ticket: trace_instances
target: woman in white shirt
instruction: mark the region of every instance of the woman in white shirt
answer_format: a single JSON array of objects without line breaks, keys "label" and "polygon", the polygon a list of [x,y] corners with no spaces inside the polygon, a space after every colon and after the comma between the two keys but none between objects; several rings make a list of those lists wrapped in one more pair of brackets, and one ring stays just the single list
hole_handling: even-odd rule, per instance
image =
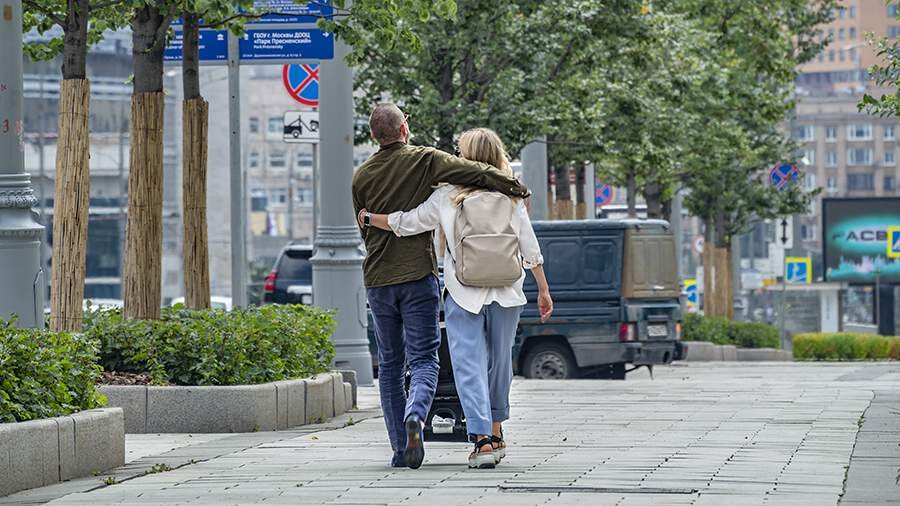
[{"label": "woman in white shirt", "polygon": [[[456,385],[466,417],[467,430],[476,447],[469,457],[469,467],[492,468],[505,456],[506,446],[503,440],[502,422],[509,418],[509,392],[512,379],[512,348],[521,310],[527,302],[523,291],[524,273],[512,285],[496,288],[481,288],[464,285],[457,278],[453,247],[457,242],[455,235],[455,222],[460,203],[471,193],[484,190],[442,184],[432,194],[428,200],[413,210],[386,215],[369,213],[363,208],[358,216],[361,224],[368,215],[369,225],[394,232],[399,236],[411,236],[439,229],[441,233],[441,252],[444,258],[445,320]],[[518,200],[510,224],[517,235],[523,266],[532,271],[539,289],[538,304],[542,322],[552,315],[553,305],[542,266],[543,258],[523,201]],[[502,142],[491,129],[478,128],[464,132],[459,139],[459,155],[465,158],[486,163],[509,175],[513,175]]]}]

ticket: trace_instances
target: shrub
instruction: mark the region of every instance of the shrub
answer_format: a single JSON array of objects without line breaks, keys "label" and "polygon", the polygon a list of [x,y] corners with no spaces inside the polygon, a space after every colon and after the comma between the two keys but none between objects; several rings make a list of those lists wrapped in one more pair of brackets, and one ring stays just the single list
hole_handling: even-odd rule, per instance
[{"label": "shrub", "polygon": [[845,333],[807,333],[793,336],[793,352],[795,360],[864,360],[887,359],[900,360],[900,337],[889,337],[867,334]]},{"label": "shrub", "polygon": [[96,341],[67,333],[60,333],[43,330],[14,328],[13,322],[0,321],[0,423],[16,422],[67,415],[82,410],[95,408],[101,405],[102,397],[96,391],[95,384],[102,371],[97,363],[98,349]]},{"label": "shrub", "polygon": [[683,322],[683,339],[687,341],[703,341],[718,344],[728,344],[746,348],[780,348],[780,341],[778,330],[774,327],[765,323],[733,321],[720,317],[706,317],[695,314],[687,314]]},{"label": "shrub", "polygon": [[126,320],[118,310],[90,312],[85,319],[85,334],[100,342],[101,364],[106,371],[149,373],[154,384],[211,385],[255,384],[307,376],[328,370],[335,351],[330,339],[335,323],[331,312],[308,306],[268,305],[249,309],[221,310],[187,310],[180,306],[163,309],[160,321]]}]

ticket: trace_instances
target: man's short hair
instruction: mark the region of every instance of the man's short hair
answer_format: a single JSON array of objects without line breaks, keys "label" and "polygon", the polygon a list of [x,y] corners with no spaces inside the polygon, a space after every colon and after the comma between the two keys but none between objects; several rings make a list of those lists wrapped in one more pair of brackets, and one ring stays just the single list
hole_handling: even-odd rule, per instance
[{"label": "man's short hair", "polygon": [[376,106],[370,115],[369,124],[372,137],[382,145],[399,139],[401,127],[404,120],[403,114],[395,104],[391,103],[381,103]]}]

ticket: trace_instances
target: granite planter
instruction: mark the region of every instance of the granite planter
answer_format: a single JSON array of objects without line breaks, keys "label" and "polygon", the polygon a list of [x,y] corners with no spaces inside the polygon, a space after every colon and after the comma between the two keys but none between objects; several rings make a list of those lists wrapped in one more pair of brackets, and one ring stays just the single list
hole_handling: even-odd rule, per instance
[{"label": "granite planter", "polygon": [[0,497],[19,491],[48,485],[75,478],[93,475],[124,465],[125,455],[125,433],[123,409],[114,407],[84,411],[61,417],[16,423],[0,424]]},{"label": "granite planter", "polygon": [[124,409],[125,433],[226,433],[280,430],[311,423],[319,423],[348,411],[347,393],[352,396],[352,385],[344,382],[342,373],[322,373],[312,378],[281,381],[255,385],[213,386],[104,386],[99,389],[109,400],[109,405]]}]

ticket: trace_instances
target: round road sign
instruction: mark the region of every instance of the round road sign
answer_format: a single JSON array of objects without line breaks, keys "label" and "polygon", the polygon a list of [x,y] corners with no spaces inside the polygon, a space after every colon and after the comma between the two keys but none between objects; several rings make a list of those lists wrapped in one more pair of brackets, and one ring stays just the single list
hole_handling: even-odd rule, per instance
[{"label": "round road sign", "polygon": [[769,181],[771,185],[782,191],[787,188],[790,184],[795,182],[799,178],[800,172],[796,166],[792,164],[779,164],[771,169],[769,175]]},{"label": "round road sign", "polygon": [[289,95],[294,99],[300,103],[307,106],[317,107],[319,103],[319,71],[318,64],[289,64],[283,66],[283,83]]},{"label": "round road sign", "polygon": [[595,200],[597,206],[604,206],[609,204],[613,200],[615,195],[615,191],[613,187],[607,184],[598,183],[596,187],[595,194]]}]

